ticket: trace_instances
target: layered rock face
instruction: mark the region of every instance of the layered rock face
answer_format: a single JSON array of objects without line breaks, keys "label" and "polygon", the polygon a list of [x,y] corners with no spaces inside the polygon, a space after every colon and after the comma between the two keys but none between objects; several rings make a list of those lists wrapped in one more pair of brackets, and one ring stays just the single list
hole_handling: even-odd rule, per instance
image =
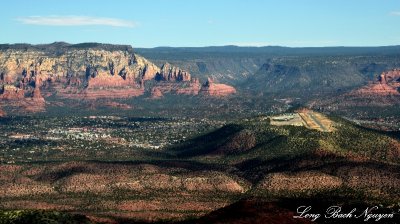
[{"label": "layered rock face", "polygon": [[151,94],[151,98],[157,99],[162,98],[164,94],[168,93],[172,94],[191,95],[195,96],[198,95],[216,97],[225,97],[236,93],[236,89],[231,86],[223,84],[216,84],[212,79],[208,78],[208,80],[203,84],[200,83],[199,79],[193,78],[189,81],[167,82],[162,82],[158,83],[156,87],[153,87]]},{"label": "layered rock face", "polygon": [[400,86],[400,70],[396,69],[395,70],[384,72],[380,75],[377,81],[368,85],[357,90],[352,92],[351,95],[358,95],[375,96],[373,95],[379,96],[400,95],[400,91],[399,93],[398,89]]},{"label": "layered rock face", "polygon": [[202,85],[200,92],[203,94],[211,96],[221,97],[230,95],[236,93],[236,89],[233,87],[228,85],[222,84],[216,84],[211,78],[207,78],[209,79]]},{"label": "layered rock face", "polygon": [[156,99],[162,98],[164,94],[168,93],[173,94],[194,95],[198,95],[201,86],[198,78],[191,78],[190,73],[177,67],[173,66],[166,62],[161,68],[159,72],[156,74],[155,79],[158,82],[156,87],[153,87],[151,91],[151,98]]},{"label": "layered rock face", "polygon": [[151,98],[156,99],[162,98],[165,94],[189,95],[198,95],[199,93],[200,87],[201,85],[199,84],[197,79],[193,79],[192,81],[188,82],[161,82],[157,83],[157,85],[151,89]]},{"label": "layered rock face", "polygon": [[390,83],[391,86],[396,88],[400,88],[400,69],[395,69],[384,73],[386,82]]},{"label": "layered rock face", "polygon": [[[166,93],[190,95],[197,95],[201,92],[210,96],[226,96],[236,92],[234,88],[223,84],[215,84],[209,81],[202,86],[198,78],[193,78],[189,72],[167,63],[160,68],[144,58],[135,54],[130,46],[88,43],[73,45],[62,43],[56,43],[48,45],[0,45],[0,95],[0,105],[11,105],[25,108],[33,103],[33,108],[27,109],[34,111],[43,111],[46,104],[45,99],[50,96],[54,96],[62,98],[85,100],[128,98],[143,95],[146,91],[150,91],[152,98],[160,98]],[[156,87],[146,89],[145,81],[154,80]]]},{"label": "layered rock face", "polygon": [[200,82],[198,78],[192,78],[190,82],[184,87],[177,90],[177,94],[192,95],[198,95],[201,88],[201,86]]},{"label": "layered rock face", "polygon": [[165,63],[161,68],[160,72],[156,75],[155,79],[158,81],[189,81],[191,80],[191,76],[189,72],[180,69],[180,68],[173,66],[172,67],[169,63]]},{"label": "layered rock face", "polygon": [[24,90],[9,84],[4,84],[1,91],[0,99],[7,100],[12,100],[17,99],[15,100],[24,99],[25,94]]},{"label": "layered rock face", "polygon": [[0,51],[0,85],[3,85],[3,93],[0,98],[11,100],[19,100],[25,97],[32,97],[37,101],[41,96],[41,90],[48,91],[49,89],[56,90],[57,95],[64,97],[87,98],[116,98],[136,96],[143,94],[140,85],[141,80],[153,79],[158,72],[159,68],[145,59],[133,53],[132,48],[122,49],[118,49],[118,45],[115,49],[108,50],[101,47],[86,47],[71,45],[67,45],[50,50],[32,47],[27,49],[21,48],[12,48]]},{"label": "layered rock face", "polygon": [[39,78],[37,76],[35,80],[35,85],[32,95],[32,100],[33,100],[39,103],[39,102],[43,102],[44,103],[45,101],[42,95],[40,90],[41,82]]}]

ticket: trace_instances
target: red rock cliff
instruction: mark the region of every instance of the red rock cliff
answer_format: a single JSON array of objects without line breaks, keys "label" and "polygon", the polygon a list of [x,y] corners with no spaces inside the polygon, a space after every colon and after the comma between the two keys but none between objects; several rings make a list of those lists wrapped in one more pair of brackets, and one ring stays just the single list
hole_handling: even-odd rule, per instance
[{"label": "red rock cliff", "polygon": [[400,95],[398,89],[400,86],[400,70],[395,70],[384,72],[378,77],[377,81],[352,92],[351,95],[361,95],[372,96],[376,95],[379,96],[396,95]]},{"label": "red rock cliff", "polygon": [[177,67],[173,66],[172,67],[169,63],[165,63],[161,68],[160,72],[155,76],[156,80],[161,81],[184,81],[186,82],[191,80],[191,76],[190,73]]},{"label": "red rock cliff", "polygon": [[217,84],[210,78],[208,78],[208,79],[202,86],[200,90],[200,93],[211,96],[222,97],[234,94],[236,93],[236,89],[234,87],[224,84]]}]

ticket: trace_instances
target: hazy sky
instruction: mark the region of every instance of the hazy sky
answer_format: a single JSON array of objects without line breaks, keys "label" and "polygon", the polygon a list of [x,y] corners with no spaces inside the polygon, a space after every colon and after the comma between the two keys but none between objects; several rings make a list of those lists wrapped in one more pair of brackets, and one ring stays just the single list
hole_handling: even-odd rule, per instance
[{"label": "hazy sky", "polygon": [[49,43],[57,41],[64,41],[72,43],[89,42],[98,42],[122,44],[129,44],[136,47],[175,46],[199,46],[232,45],[255,46],[277,45],[286,46],[367,46],[400,45],[400,0],[111,0],[12,0],[2,2],[0,17],[0,43]]}]

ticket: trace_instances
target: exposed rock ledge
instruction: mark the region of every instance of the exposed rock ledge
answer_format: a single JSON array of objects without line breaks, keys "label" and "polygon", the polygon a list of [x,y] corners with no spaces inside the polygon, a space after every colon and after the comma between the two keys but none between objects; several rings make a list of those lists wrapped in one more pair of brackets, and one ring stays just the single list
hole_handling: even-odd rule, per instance
[{"label": "exposed rock ledge", "polygon": [[376,95],[377,96],[400,95],[400,91],[399,93],[398,89],[400,86],[400,70],[395,69],[395,70],[384,72],[379,76],[378,81],[367,85],[361,88],[350,93],[350,95],[372,96]]},{"label": "exposed rock ledge", "polygon": [[236,92],[236,90],[234,87],[224,84],[217,84],[211,79],[209,77],[205,84],[201,87],[200,92],[202,94],[211,96],[222,97],[237,93]]}]

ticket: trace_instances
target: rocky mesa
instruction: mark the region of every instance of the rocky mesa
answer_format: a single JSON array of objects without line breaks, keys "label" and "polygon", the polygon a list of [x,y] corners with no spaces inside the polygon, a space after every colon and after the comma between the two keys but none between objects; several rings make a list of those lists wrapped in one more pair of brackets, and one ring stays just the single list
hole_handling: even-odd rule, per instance
[{"label": "rocky mesa", "polygon": [[[202,93],[211,96],[226,96],[236,92],[233,87],[221,84],[215,84],[208,81],[203,85],[187,71],[166,63],[160,68],[146,59],[136,54],[131,46],[90,43],[77,44],[73,45],[65,43],[55,43],[46,45],[29,45],[25,44],[5,45],[0,45],[0,94],[1,104],[28,105],[35,101],[37,109],[34,111],[43,111],[46,103],[46,98],[50,96],[61,98],[87,100],[125,98],[136,97],[142,95],[147,91],[156,98],[160,98],[164,93],[195,95]],[[145,84],[149,80],[156,84],[147,89]]]},{"label": "rocky mesa", "polygon": [[[34,96],[33,91],[47,93],[52,92],[61,97],[90,98],[102,97],[107,98],[129,97],[139,95],[142,93],[140,85],[142,79],[149,79],[154,78],[158,70],[157,66],[143,58],[135,54],[130,46],[109,45],[95,44],[82,44],[74,45],[55,43],[56,44],[34,46],[30,45],[26,46],[15,45],[9,46],[1,46],[0,57],[0,84],[4,86],[1,98],[11,100]],[[117,92],[118,94],[104,94],[104,89],[112,89],[111,93]],[[100,95],[96,95],[96,90],[99,90]]]}]

